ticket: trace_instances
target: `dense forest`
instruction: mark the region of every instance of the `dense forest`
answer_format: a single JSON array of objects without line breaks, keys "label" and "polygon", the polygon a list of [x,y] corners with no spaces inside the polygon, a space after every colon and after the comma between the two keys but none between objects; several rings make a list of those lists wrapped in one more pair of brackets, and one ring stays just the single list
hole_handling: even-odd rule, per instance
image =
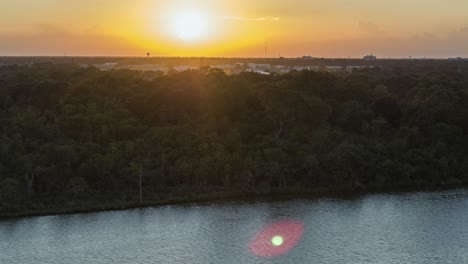
[{"label": "dense forest", "polygon": [[102,205],[116,203],[139,203],[141,184],[143,201],[155,202],[177,197],[190,197],[195,194],[223,193],[258,194],[336,190],[376,190],[468,184],[468,73],[453,67],[396,67],[356,70],[349,74],[333,74],[307,71],[268,76],[251,73],[228,76],[219,70],[206,68],[178,73],[164,74],[124,70],[102,71],[92,67],[85,68],[70,64],[41,64],[30,66],[0,66],[0,214]]}]

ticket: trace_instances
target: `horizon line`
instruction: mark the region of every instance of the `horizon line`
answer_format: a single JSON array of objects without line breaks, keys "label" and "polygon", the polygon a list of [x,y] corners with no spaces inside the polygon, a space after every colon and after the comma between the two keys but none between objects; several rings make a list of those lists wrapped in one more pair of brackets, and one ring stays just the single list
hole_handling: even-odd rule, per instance
[{"label": "horizon line", "polygon": [[[169,58],[200,59],[266,59],[298,59],[309,60],[332,59],[358,59],[362,60],[366,55],[359,57],[319,57],[303,58],[309,55],[290,57],[265,57],[261,56],[253,57],[231,56],[233,57],[225,56],[152,56],[148,57],[143,55],[138,56],[134,55],[1,55],[0,53],[0,58],[135,58],[146,59]],[[438,60],[463,59],[468,59],[468,57],[456,56],[458,57],[416,57],[408,56],[406,57],[377,57],[376,60],[425,60],[429,60],[434,59]]]}]

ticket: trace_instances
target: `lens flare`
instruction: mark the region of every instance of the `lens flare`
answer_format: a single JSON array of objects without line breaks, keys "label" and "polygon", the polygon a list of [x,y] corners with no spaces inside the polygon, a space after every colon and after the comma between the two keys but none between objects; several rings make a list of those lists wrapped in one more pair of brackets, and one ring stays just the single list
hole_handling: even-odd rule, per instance
[{"label": "lens flare", "polygon": [[282,236],[276,236],[272,238],[272,244],[275,246],[281,246],[283,244],[284,240]]},{"label": "lens flare", "polygon": [[287,253],[297,245],[301,238],[304,231],[303,223],[296,221],[284,221],[268,225],[255,235],[250,244],[249,247],[250,252],[261,257],[275,257],[283,255]]}]

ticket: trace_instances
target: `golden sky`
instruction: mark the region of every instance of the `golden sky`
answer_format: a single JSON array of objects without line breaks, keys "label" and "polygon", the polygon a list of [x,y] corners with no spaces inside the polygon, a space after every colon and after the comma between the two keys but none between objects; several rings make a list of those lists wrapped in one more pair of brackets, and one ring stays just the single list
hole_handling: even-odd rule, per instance
[{"label": "golden sky", "polygon": [[264,57],[265,40],[269,57],[293,57],[307,55],[319,57],[359,57],[371,52],[380,57],[443,57],[468,56],[468,0],[462,0],[241,0],[84,0],[76,1],[54,0],[0,0],[0,55],[33,55],[76,56],[80,55],[123,56],[142,56],[148,52],[155,56],[185,56]]}]

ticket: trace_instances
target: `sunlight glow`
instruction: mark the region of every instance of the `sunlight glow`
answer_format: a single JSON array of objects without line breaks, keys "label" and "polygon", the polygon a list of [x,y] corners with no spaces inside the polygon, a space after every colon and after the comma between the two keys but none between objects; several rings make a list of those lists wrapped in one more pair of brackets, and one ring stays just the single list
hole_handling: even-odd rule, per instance
[{"label": "sunlight glow", "polygon": [[184,41],[190,41],[201,40],[208,32],[208,20],[206,15],[201,12],[193,10],[186,10],[184,11],[180,11],[172,15],[170,22],[170,29],[173,34],[180,39]]}]

